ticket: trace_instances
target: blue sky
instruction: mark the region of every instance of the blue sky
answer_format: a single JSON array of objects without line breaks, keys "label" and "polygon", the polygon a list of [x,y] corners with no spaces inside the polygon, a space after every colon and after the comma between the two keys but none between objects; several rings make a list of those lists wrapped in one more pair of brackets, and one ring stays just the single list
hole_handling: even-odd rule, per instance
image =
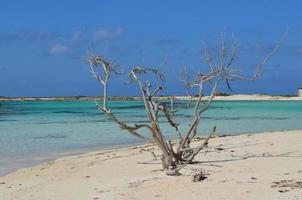
[{"label": "blue sky", "polygon": [[[250,83],[242,82],[233,84],[234,93],[296,94],[296,88],[302,86],[302,22],[301,1],[261,0],[256,1],[238,0],[227,1],[217,0],[198,0],[185,1],[155,0],[151,1],[133,0],[113,0],[109,1],[97,0],[82,1],[76,0],[54,0],[50,1],[32,0],[21,1],[7,0],[0,0],[0,96],[57,96],[80,95],[99,95],[99,89],[90,74],[87,64],[84,60],[88,50],[93,53],[103,55],[121,64],[126,72],[132,65],[147,65],[158,66],[167,76],[167,89],[166,94],[185,94],[178,80],[178,73],[181,66],[186,65],[194,72],[207,70],[200,54],[204,42],[208,43],[213,50],[221,32],[226,31],[230,36],[233,32],[238,40],[240,60],[236,63],[236,67],[241,67],[245,74],[252,74],[256,66],[289,28],[288,36],[282,47],[268,64],[264,68],[264,74],[256,83]],[[126,85],[122,82],[126,77],[120,76],[111,81],[112,89],[109,95],[137,95],[137,88],[132,85]]]}]

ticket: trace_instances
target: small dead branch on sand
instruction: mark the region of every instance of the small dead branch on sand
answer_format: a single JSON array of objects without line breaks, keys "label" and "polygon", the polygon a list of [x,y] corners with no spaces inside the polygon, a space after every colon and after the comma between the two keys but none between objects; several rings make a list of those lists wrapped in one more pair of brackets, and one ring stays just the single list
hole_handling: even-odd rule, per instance
[{"label": "small dead branch on sand", "polygon": [[288,192],[291,190],[296,190],[300,189],[301,191],[302,187],[302,180],[298,181],[296,181],[292,179],[288,180],[284,180],[273,182],[271,186],[272,188],[276,188],[280,189],[277,191],[281,193]]}]

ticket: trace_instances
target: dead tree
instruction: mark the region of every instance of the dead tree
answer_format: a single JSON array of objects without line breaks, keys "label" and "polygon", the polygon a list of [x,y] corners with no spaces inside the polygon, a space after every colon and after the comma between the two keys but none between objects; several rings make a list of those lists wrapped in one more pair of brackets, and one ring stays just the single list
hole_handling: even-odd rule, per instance
[{"label": "dead tree", "polygon": [[[205,46],[203,57],[208,67],[208,72],[195,74],[194,80],[190,80],[185,72],[181,78],[188,95],[190,90],[197,89],[198,93],[197,97],[191,98],[194,104],[194,116],[186,132],[181,134],[178,123],[175,119],[174,111],[168,108],[164,102],[157,101],[155,97],[163,88],[162,83],[165,79],[164,75],[156,68],[144,67],[135,67],[130,71],[128,75],[130,83],[134,82],[137,84],[140,91],[149,123],[141,123],[131,126],[116,117],[107,105],[108,99],[107,95],[108,85],[108,81],[112,72],[117,73],[116,66],[111,63],[100,56],[92,56],[87,58],[90,65],[91,71],[94,77],[103,89],[103,105],[97,104],[97,108],[119,125],[121,129],[129,132],[135,136],[147,141],[153,142],[158,146],[162,153],[162,166],[168,175],[175,175],[179,174],[179,170],[188,164],[192,163],[195,157],[202,149],[206,147],[211,136],[215,132],[216,127],[213,128],[213,133],[204,140],[196,147],[191,147],[191,143],[193,139],[197,134],[198,129],[203,113],[209,109],[212,103],[216,93],[220,85],[225,83],[230,88],[230,82],[237,80],[241,80],[254,81],[260,74],[262,66],[269,60],[279,47],[279,43],[258,66],[255,74],[251,77],[245,77],[240,75],[240,70],[232,67],[238,56],[236,40],[233,40],[232,45],[228,48],[225,41],[224,36],[222,36],[219,48],[219,58],[217,62],[214,61],[206,46]],[[167,139],[161,129],[159,121],[159,116],[164,116],[169,123],[169,125],[174,128],[179,141],[173,143]],[[149,80],[144,82],[142,77],[150,72],[159,80],[159,84],[154,88]],[[145,129],[150,133],[152,137],[148,138],[138,132],[141,129]],[[205,97],[205,87],[210,88],[210,95]]]}]

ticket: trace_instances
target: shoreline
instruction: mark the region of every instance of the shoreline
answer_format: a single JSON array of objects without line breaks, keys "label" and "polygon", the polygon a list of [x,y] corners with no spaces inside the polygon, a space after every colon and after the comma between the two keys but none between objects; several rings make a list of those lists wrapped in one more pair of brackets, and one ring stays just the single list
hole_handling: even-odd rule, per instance
[{"label": "shoreline", "polygon": [[[16,160],[16,158],[18,162],[3,167],[2,170],[0,167],[0,178],[16,172],[19,170],[30,168],[39,165],[50,162],[53,162],[59,159],[75,156],[82,155],[92,152],[107,151],[112,151],[126,148],[125,149],[142,145],[144,144],[140,143],[134,142],[136,143],[123,144],[111,145],[100,147],[99,146],[87,147],[76,148],[67,150],[59,150],[51,152],[47,154],[39,154],[38,152],[32,153],[28,155],[19,155],[13,158],[10,159],[12,160]],[[5,162],[10,161],[9,156],[5,156],[4,160],[7,161]],[[12,168],[8,170],[4,170],[9,167],[11,167]]]},{"label": "shoreline", "polygon": [[[245,94],[235,94],[237,95],[221,96],[216,96],[213,101],[302,101],[302,97],[296,96],[288,96],[276,95],[276,96],[257,94],[253,94],[249,95]],[[35,101],[89,101],[102,100],[102,98],[98,96],[71,96],[69,97],[0,97],[0,102],[10,102]],[[157,96],[159,97],[154,97],[155,99],[162,100],[192,100],[192,98],[187,96]],[[113,97],[109,97],[109,100],[115,101],[136,100],[142,100],[142,98],[138,96],[117,96]],[[209,97],[205,97],[205,101],[207,98]]]},{"label": "shoreline", "polygon": [[[114,151],[125,150],[133,148],[139,148],[146,145],[154,145],[150,143],[138,142],[133,142],[135,143],[111,145],[100,147],[98,145],[91,147],[84,147],[67,150],[60,150],[48,153],[49,154],[39,154],[38,152],[30,154],[25,156],[23,155],[19,155],[16,157],[12,158],[12,160],[18,160],[18,163],[16,163],[9,165],[12,169],[10,170],[6,170],[0,169],[0,178],[14,173],[20,170],[26,169],[40,165],[50,162],[54,162],[57,160],[75,156],[83,155],[95,152],[101,152]],[[286,132],[296,131],[300,131],[300,129],[294,130],[271,131],[261,132],[249,132],[233,134],[229,134],[215,135],[214,139],[215,138],[233,137],[237,136],[246,135],[251,135],[258,134]],[[194,138],[199,139],[203,139],[207,137],[206,135],[202,136],[197,136]],[[8,161],[8,159],[5,160]],[[10,156],[5,156],[8,157]]]},{"label": "shoreline", "polygon": [[[159,153],[158,149],[152,144],[147,144],[108,150],[98,150],[78,155],[63,157],[49,162],[18,170],[0,178],[0,195],[7,200],[15,199],[139,199],[143,196],[147,199],[181,199],[190,194],[190,199],[198,199],[202,196],[207,199],[272,199],[281,198],[298,199],[302,197],[302,188],[299,184],[302,178],[302,130],[269,132],[210,138],[208,154],[200,153],[196,159],[203,163],[190,165],[181,170],[182,176],[174,177],[167,176],[162,172],[159,160],[154,161],[151,152]],[[207,173],[207,179],[199,183],[192,183],[192,172],[201,169]],[[289,181],[289,185],[294,182],[298,184],[282,188],[278,185],[281,180]],[[150,164],[137,164],[151,160]]]}]

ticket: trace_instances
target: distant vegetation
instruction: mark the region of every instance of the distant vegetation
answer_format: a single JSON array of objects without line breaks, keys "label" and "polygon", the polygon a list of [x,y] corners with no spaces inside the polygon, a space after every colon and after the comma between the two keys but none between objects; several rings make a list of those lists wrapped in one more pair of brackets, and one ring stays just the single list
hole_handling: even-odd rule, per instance
[{"label": "distant vegetation", "polygon": [[76,98],[74,99],[78,99],[85,98],[87,96],[79,95],[74,97]]},{"label": "distant vegetation", "polygon": [[284,95],[279,95],[282,97],[296,97],[296,95],[293,95],[288,94]]},{"label": "distant vegetation", "polygon": [[215,93],[215,96],[230,96],[230,94],[223,92],[219,92]]},{"label": "distant vegetation", "polygon": [[[230,94],[223,92],[217,92],[216,91],[215,96],[232,96]],[[195,95],[194,96],[194,97],[198,97],[200,95],[197,94]]]}]

